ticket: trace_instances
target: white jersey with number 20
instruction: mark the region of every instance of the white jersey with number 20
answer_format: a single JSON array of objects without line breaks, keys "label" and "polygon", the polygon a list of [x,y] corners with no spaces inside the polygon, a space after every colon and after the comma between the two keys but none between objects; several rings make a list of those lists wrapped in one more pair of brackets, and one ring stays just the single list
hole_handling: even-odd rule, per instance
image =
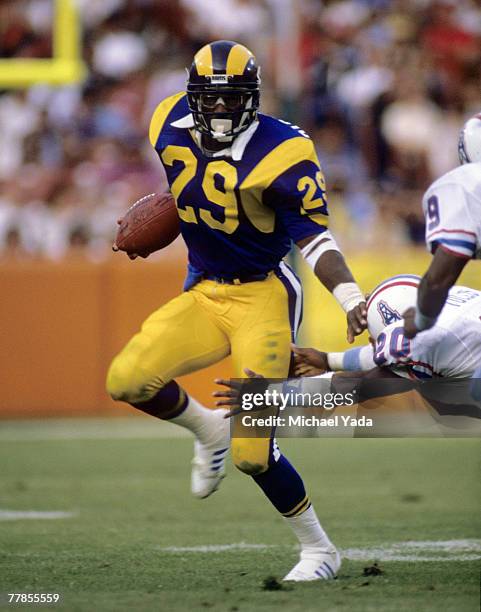
[{"label": "white jersey with number 20", "polygon": [[424,332],[419,333],[411,341],[403,336],[403,321],[395,322],[386,327],[378,336],[374,352],[374,362],[379,366],[389,366],[399,375],[420,378],[429,378],[436,376],[463,378],[471,377],[481,363],[481,292],[462,286],[455,286],[450,291],[444,307],[434,327]]}]

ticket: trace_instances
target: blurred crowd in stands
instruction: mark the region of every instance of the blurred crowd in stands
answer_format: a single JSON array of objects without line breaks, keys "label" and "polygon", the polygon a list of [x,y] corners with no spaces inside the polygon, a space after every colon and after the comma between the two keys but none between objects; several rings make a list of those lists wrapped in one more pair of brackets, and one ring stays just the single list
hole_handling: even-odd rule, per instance
[{"label": "blurred crowd in stands", "polygon": [[[77,0],[83,26],[83,52],[89,75],[83,84],[53,88],[39,84],[24,90],[0,90],[0,253],[3,257],[60,259],[71,255],[99,260],[108,256],[118,217],[140,196],[167,188],[160,164],[146,139],[151,112],[162,98],[185,88],[185,70],[199,46],[219,38],[241,41],[255,52],[263,68],[262,111],[293,120],[309,131],[315,142],[327,181],[335,231],[344,249],[376,248],[392,245],[423,243],[422,194],[432,180],[457,165],[457,134],[466,117],[481,110],[481,9],[477,0],[297,0],[292,33],[299,32],[298,41],[290,51],[298,57],[298,91],[280,86],[275,77],[282,71],[275,19],[291,0],[102,0]],[[0,4],[0,58],[51,57],[53,3],[48,0],[3,0]]]}]

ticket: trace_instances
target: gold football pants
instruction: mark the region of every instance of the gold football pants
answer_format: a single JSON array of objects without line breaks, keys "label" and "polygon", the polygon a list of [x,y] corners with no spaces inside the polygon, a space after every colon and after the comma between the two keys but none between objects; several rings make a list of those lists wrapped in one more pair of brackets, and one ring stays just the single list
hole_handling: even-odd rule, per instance
[{"label": "gold football pants", "polygon": [[[302,314],[302,296],[300,282],[288,266],[283,263],[278,271],[270,273],[265,280],[239,284],[221,284],[207,279],[167,303],[148,317],[139,331],[113,360],[107,378],[107,390],[113,398],[135,404],[149,400],[166,384],[175,378],[206,367],[231,354],[233,363],[233,377],[245,377],[244,368],[249,368],[269,378],[285,378],[288,374],[291,353],[290,344],[295,338]],[[232,456],[236,466],[262,464],[266,470],[272,448],[272,440],[251,438],[232,440]]]}]

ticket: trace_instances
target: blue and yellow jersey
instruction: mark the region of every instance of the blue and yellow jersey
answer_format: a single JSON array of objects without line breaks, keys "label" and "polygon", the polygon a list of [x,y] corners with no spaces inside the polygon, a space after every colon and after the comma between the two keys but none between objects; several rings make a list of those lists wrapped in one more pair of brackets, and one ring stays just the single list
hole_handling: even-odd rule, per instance
[{"label": "blue and yellow jersey", "polygon": [[[291,243],[326,230],[328,218],[325,183],[313,144],[310,138],[295,126],[266,115],[258,114],[258,123],[250,127],[247,141],[240,157],[206,157],[196,143],[192,129],[187,128],[189,112],[186,95],[182,92],[166,99],[156,109],[151,121],[149,136],[165,168],[170,188],[176,200],[181,223],[181,231],[188,248],[190,264],[207,274],[225,278],[232,278],[265,273],[275,268],[290,249]],[[247,131],[236,139],[246,138]]]}]

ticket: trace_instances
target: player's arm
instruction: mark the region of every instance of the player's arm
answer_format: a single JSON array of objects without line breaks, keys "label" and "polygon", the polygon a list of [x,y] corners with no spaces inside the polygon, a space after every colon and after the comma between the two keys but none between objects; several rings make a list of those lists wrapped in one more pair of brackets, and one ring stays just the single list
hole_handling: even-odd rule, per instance
[{"label": "player's arm", "polygon": [[419,332],[430,328],[434,325],[446,301],[449,291],[458,279],[466,264],[468,259],[459,257],[438,247],[429,268],[421,280],[418,291],[417,307],[408,309],[404,314],[404,323],[405,337],[412,339]]},{"label": "player's arm", "polygon": [[349,343],[353,342],[355,336],[361,333],[367,326],[367,314],[364,296],[355,281],[345,261],[343,256],[330,232],[326,232],[326,236],[312,235],[296,242],[307,262],[311,264],[314,273],[321,282],[333,295],[347,314],[347,338]]},{"label": "player's arm", "polygon": [[[340,393],[344,396],[355,393],[359,403],[373,399],[405,393],[418,387],[417,381],[401,377],[389,367],[375,367],[367,371],[349,372],[339,372],[334,374],[331,380],[331,387],[330,392],[335,393]],[[389,384],[379,381],[385,381],[389,379]]]},{"label": "player's arm", "polygon": [[[319,393],[341,394],[347,398],[354,396],[361,402],[373,399],[407,392],[418,387],[418,382],[401,377],[389,368],[375,367],[369,371],[341,372],[325,374],[321,376],[300,379],[290,379],[280,383],[261,384],[263,377],[246,368],[245,372],[248,378],[243,380],[219,379],[214,380],[223,389],[212,392],[216,399],[216,406],[230,408],[225,418],[231,417],[246,411],[242,406],[242,396],[253,389],[258,393],[269,393],[272,398],[276,394],[286,393],[285,389],[295,388],[297,393],[309,402],[308,395],[312,396]],[[271,402],[248,411],[260,411],[273,406]],[[380,384],[380,380],[385,382],[388,378],[389,384]]]},{"label": "player's arm", "polygon": [[328,218],[326,185],[312,141],[307,138],[294,138],[286,143],[283,157],[278,163],[279,173],[264,192],[264,202],[275,209],[277,217],[286,228],[291,238],[300,249],[303,256],[321,282],[333,295],[347,314],[348,331],[347,335],[349,343],[367,327],[367,316],[364,297],[356,283],[333,236],[328,229]]},{"label": "player's arm", "polygon": [[450,289],[455,283],[469,259],[473,258],[476,248],[476,226],[469,211],[466,193],[463,186],[457,183],[448,183],[429,190],[422,201],[426,222],[426,242],[428,249],[435,255],[419,286],[417,305],[404,313],[405,323],[405,336],[412,339],[418,332],[431,328],[435,323],[445,303]]},{"label": "player's arm", "polygon": [[313,348],[302,348],[295,346],[292,347],[294,358],[294,371],[295,375],[301,377],[316,376],[329,371],[368,371],[376,367],[374,360],[373,350],[373,346],[371,344],[360,347],[353,348],[343,352],[328,352],[319,351]]},{"label": "player's arm", "polygon": [[[394,323],[383,330],[373,344],[352,351],[358,351],[356,357],[350,350],[345,353],[351,353],[347,360],[343,357],[343,364],[339,364],[339,354],[329,354],[337,366],[342,365],[350,367],[351,371],[327,372],[295,381],[269,384],[270,393],[275,390],[282,394],[285,386],[295,385],[298,393],[314,394],[321,392],[340,393],[345,396],[355,392],[359,402],[405,392],[417,387],[416,380],[411,379],[407,372],[412,361],[412,350],[414,342],[404,338],[402,326]],[[242,395],[248,390],[244,381],[217,379],[216,383],[227,388],[213,393],[217,399],[216,406],[227,406],[231,408],[230,417],[242,411]],[[329,365],[328,354],[310,349],[298,349],[294,348],[297,357],[302,356],[312,365],[323,367]],[[257,379],[262,377],[250,370],[245,370],[248,379]],[[379,384],[379,379],[392,379],[389,384]],[[262,386],[257,386],[256,391],[262,392]],[[424,369],[429,366],[424,363]]]}]

